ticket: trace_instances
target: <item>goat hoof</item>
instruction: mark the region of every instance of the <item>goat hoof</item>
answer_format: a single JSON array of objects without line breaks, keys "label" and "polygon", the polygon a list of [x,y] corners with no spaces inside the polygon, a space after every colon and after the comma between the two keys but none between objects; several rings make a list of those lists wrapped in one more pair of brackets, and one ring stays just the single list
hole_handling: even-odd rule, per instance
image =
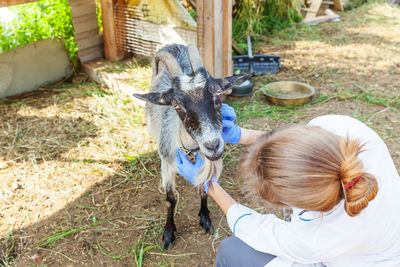
[{"label": "goat hoof", "polygon": [[214,233],[214,228],[211,224],[210,230],[209,228],[209,232],[212,236]]},{"label": "goat hoof", "polygon": [[206,229],[207,228],[202,228],[202,233],[205,234],[209,233],[211,235],[215,234],[214,233],[214,228],[211,224],[210,228]]},{"label": "goat hoof", "polygon": [[162,245],[163,249],[168,250],[170,250],[173,246],[173,245],[175,238],[174,231],[165,230],[163,236]]},{"label": "goat hoof", "polygon": [[162,246],[164,250],[168,250],[168,251],[172,249],[173,245],[173,243],[168,243],[164,240],[163,239]]},{"label": "goat hoof", "polygon": [[207,216],[200,216],[200,221],[199,223],[202,228],[202,230],[203,234],[210,233],[212,235],[214,232],[214,228],[211,223],[211,219]]}]

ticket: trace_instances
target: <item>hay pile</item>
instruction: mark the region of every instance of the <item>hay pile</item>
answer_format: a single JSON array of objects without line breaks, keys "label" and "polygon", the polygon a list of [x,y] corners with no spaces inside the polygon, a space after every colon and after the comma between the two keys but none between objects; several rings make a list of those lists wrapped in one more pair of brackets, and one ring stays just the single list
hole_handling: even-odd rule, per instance
[{"label": "hay pile", "polygon": [[2,179],[0,186],[0,235],[4,236],[8,231],[21,228],[39,221],[63,208],[65,204],[74,200],[83,194],[88,188],[112,174],[119,172],[127,154],[133,157],[145,152],[153,151],[154,147],[145,127],[143,127],[143,110],[136,107],[129,97],[110,92],[93,83],[77,85],[69,85],[56,89],[43,89],[17,97],[5,99],[0,102],[0,175]]}]

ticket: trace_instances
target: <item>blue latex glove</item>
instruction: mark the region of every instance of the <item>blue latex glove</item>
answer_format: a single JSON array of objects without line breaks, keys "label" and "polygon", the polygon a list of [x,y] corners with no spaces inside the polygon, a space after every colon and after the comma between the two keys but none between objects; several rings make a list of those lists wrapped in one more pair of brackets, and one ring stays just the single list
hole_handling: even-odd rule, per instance
[{"label": "blue latex glove", "polygon": [[[203,160],[201,158],[197,152],[195,156],[197,162],[193,163],[187,158],[186,154],[179,149],[177,149],[176,152],[176,164],[180,175],[187,179],[191,184],[196,185],[195,183],[195,179],[200,171],[204,164]],[[203,185],[203,188],[204,192],[208,194],[209,184],[211,184],[207,182],[207,183]],[[214,177],[212,177],[211,181],[215,181],[219,183],[219,181]]]},{"label": "blue latex glove", "polygon": [[239,141],[241,137],[241,128],[233,123],[233,122],[236,118],[236,114],[233,108],[226,104],[222,104],[222,137],[225,143],[237,144]]}]

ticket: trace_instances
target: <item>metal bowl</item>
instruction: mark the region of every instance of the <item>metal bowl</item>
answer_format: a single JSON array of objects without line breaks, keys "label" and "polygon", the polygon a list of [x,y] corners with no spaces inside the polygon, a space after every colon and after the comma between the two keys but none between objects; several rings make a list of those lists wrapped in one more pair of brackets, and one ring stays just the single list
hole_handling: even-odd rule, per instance
[{"label": "metal bowl", "polygon": [[311,98],[315,93],[315,88],[307,84],[299,82],[289,81],[282,81],[270,83],[266,85],[262,88],[262,91],[266,97],[267,100],[271,103],[283,106],[288,105],[298,105],[303,104],[309,102]]}]

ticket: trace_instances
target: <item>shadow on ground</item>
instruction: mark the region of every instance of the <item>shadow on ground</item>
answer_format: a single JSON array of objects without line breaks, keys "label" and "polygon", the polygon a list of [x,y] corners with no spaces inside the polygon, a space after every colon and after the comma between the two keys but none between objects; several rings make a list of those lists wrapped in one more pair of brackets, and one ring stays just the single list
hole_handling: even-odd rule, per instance
[{"label": "shadow on ground", "polygon": [[[13,233],[7,243],[3,238],[3,258],[4,251],[8,251],[8,257],[14,257],[16,266],[27,266],[38,263],[51,266],[64,266],[68,265],[81,266],[97,266],[101,265],[110,266],[131,266],[136,264],[135,259],[139,260],[141,248],[151,248],[144,254],[145,266],[155,266],[169,264],[180,264],[184,266],[212,266],[216,250],[221,238],[229,234],[223,214],[216,207],[213,202],[210,206],[212,221],[217,230],[214,236],[202,234],[197,215],[200,205],[200,199],[193,187],[181,178],[177,176],[177,186],[180,193],[176,213],[177,238],[172,251],[163,251],[160,246],[163,227],[165,223],[166,212],[165,196],[157,190],[159,182],[158,171],[159,160],[154,151],[121,163],[123,168],[116,171],[122,173],[110,176],[86,191],[82,196],[75,201],[67,205],[60,211],[39,222]],[[15,246],[10,251],[11,237],[15,240]],[[209,249],[199,251],[197,247],[205,247]]]}]

